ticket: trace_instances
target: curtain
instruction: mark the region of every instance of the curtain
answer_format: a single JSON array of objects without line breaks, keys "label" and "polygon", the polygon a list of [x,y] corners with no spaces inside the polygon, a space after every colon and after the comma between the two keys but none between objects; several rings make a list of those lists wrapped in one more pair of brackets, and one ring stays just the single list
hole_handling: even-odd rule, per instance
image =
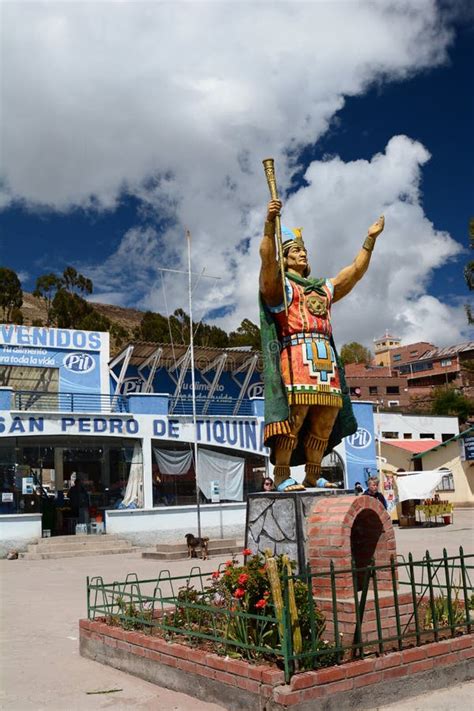
[{"label": "curtain", "polygon": [[132,507],[142,508],[144,503],[143,498],[143,469],[141,448],[140,444],[135,443],[127,485],[124,497],[121,506],[123,508],[134,508]]},{"label": "curtain", "polygon": [[176,451],[165,449],[160,449],[153,447],[153,452],[159,469],[162,474],[178,476],[186,474],[189,470],[192,464],[193,457],[191,449]]},{"label": "curtain", "polygon": [[244,459],[208,450],[198,449],[198,478],[199,488],[207,499],[211,499],[211,481],[219,481],[220,500],[243,501],[244,463]]}]

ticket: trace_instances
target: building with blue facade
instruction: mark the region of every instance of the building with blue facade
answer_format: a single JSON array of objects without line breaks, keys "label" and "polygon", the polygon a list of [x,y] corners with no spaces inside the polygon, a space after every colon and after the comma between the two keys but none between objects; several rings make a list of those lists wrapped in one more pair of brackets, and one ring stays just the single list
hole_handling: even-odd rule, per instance
[{"label": "building with blue facade", "polygon": [[[75,480],[79,479],[87,492],[87,511],[80,512],[85,521],[103,521],[107,531],[121,534],[141,541],[156,540],[156,532],[186,529],[195,530],[196,512],[199,503],[203,530],[224,527],[228,533],[244,530],[246,494],[260,489],[264,473],[269,470],[267,452],[263,444],[263,389],[260,354],[245,348],[231,349],[195,348],[195,394],[196,422],[193,418],[190,351],[186,347],[137,342],[129,344],[111,361],[108,334],[62,329],[5,325],[0,326],[0,483],[2,487],[0,534],[7,541],[40,537],[42,528],[57,534],[74,533],[79,517],[71,510],[69,492]],[[375,443],[372,404],[357,402],[353,404],[360,427],[357,433],[344,441],[324,463],[324,477],[349,488],[375,470]],[[198,494],[193,444],[196,437]]]}]

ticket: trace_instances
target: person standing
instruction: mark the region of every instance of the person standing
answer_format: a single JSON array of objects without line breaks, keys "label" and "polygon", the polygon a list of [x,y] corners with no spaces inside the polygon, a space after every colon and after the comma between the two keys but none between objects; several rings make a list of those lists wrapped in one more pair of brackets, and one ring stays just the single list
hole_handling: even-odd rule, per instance
[{"label": "person standing", "polygon": [[364,495],[367,495],[377,499],[377,500],[381,502],[385,509],[387,509],[387,502],[383,494],[378,491],[379,481],[378,477],[370,477],[368,480],[368,488],[364,491]]},{"label": "person standing", "polygon": [[71,509],[74,517],[77,518],[80,524],[88,523],[89,511],[89,496],[79,477],[77,475],[74,484],[69,491],[69,497]]}]

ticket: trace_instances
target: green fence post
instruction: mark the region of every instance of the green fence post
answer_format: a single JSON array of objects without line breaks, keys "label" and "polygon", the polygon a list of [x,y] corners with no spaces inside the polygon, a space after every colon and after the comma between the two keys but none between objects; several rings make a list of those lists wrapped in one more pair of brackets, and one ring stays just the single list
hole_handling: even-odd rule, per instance
[{"label": "green fence post", "polygon": [[[361,610],[359,606],[357,570],[355,565],[355,561],[351,557],[351,568],[353,587],[354,599],[356,618],[356,628],[354,634],[352,649],[352,657],[355,658],[357,651],[361,658],[364,658],[364,651],[362,639],[362,621],[363,609],[361,614]],[[361,605],[365,606],[365,598],[368,585],[365,584],[366,575],[364,581],[364,588],[362,592]]]},{"label": "green fence post", "polygon": [[413,606],[413,613],[415,621],[416,643],[418,647],[421,643],[421,640],[419,624],[418,611],[418,602],[416,588],[415,571],[414,573],[413,557],[411,553],[409,553],[408,558],[408,562]]},{"label": "green fence post", "polygon": [[375,565],[375,561],[373,558],[371,561],[371,574],[373,583],[374,595],[374,602],[376,617],[377,631],[379,652],[382,654],[384,652],[383,637],[382,627],[381,622],[379,602],[378,589],[376,569]]},{"label": "green fence post", "polygon": [[443,560],[445,572],[446,580],[446,589],[448,608],[448,613],[449,623],[451,631],[451,636],[454,637],[455,635],[455,623],[452,602],[451,587],[451,583],[449,571],[449,566],[446,548],[443,548]]},{"label": "green fence post", "polygon": [[311,649],[312,655],[311,660],[313,668],[315,666],[316,658],[317,635],[316,624],[316,620],[314,610],[315,602],[312,593],[312,584],[311,569],[309,564],[307,564],[305,577],[307,588],[307,595],[309,614],[311,638]]},{"label": "green fence post", "polygon": [[401,650],[403,645],[402,644],[402,635],[400,617],[398,595],[397,582],[396,567],[395,562],[393,554],[390,558],[391,575],[394,604],[396,622],[397,634],[398,649]]},{"label": "green fence post", "polygon": [[470,633],[471,631],[470,608],[470,601],[468,595],[468,588],[467,584],[465,563],[463,547],[460,545],[459,552],[461,568],[461,573],[463,589],[464,604],[465,608],[466,618],[467,632]]},{"label": "green fence post", "polygon": [[431,558],[428,550],[425,555],[426,561],[428,580],[430,600],[430,605],[433,627],[434,635],[434,639],[436,642],[439,641],[438,626],[438,617],[437,613],[433,587],[433,576],[431,564]]},{"label": "green fence post", "polygon": [[340,646],[341,648],[341,639],[339,633],[338,611],[337,608],[337,600],[336,579],[334,565],[333,561],[331,559],[330,564],[330,569],[331,591],[332,598],[333,618],[334,623],[333,627],[337,653],[336,658],[336,663],[340,663],[341,659]]}]

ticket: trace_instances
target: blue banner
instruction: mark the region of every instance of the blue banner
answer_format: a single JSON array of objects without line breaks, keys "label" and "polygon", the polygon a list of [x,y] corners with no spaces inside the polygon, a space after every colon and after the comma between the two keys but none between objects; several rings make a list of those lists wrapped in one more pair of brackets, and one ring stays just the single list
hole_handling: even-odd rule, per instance
[{"label": "blue banner", "polygon": [[358,423],[358,429],[356,433],[344,440],[346,457],[347,475],[347,487],[352,489],[357,481],[365,488],[368,476],[376,474],[377,468],[375,434],[373,408],[373,403],[353,402],[354,413]]}]

